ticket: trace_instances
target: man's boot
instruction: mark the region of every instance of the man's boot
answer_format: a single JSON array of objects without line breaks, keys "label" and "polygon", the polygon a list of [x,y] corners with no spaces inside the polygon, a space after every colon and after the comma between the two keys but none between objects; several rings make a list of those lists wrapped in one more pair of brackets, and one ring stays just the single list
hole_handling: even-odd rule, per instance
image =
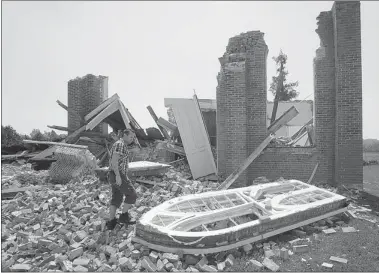
[{"label": "man's boot", "polygon": [[132,225],[136,223],[136,221],[132,221],[128,212],[124,212],[126,213],[123,213],[120,215],[119,222],[124,224],[127,225]]},{"label": "man's boot", "polygon": [[112,230],[116,227],[117,223],[117,219],[115,218],[106,222],[106,226],[108,230]]}]

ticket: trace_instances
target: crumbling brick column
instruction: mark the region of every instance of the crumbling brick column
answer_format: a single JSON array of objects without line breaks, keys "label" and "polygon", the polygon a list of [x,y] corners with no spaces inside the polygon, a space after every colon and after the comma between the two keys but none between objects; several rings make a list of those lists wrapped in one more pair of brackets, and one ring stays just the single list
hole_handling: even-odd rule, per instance
[{"label": "crumbling brick column", "polygon": [[316,31],[320,38],[320,46],[316,52],[316,56],[314,60],[314,101],[315,105],[314,109],[315,123],[315,140],[319,154],[319,166],[315,177],[315,181],[322,181],[333,185],[334,177],[335,147],[335,130],[336,126],[335,121],[335,93],[335,71],[334,48],[334,36],[332,11],[321,12],[318,18],[318,27]]},{"label": "crumbling brick column", "polygon": [[[68,82],[68,128],[70,133],[84,125],[84,121],[70,111],[73,110],[81,116],[82,118],[93,110],[108,98],[108,77],[102,76],[96,76],[89,74],[81,78],[78,77]],[[106,134],[108,133],[108,125],[105,123],[101,123],[91,131]],[[89,149],[92,153],[96,153],[99,149],[98,145],[94,144],[89,145]]]},{"label": "crumbling brick column", "polygon": [[360,2],[335,2],[331,11],[321,13],[318,18],[318,27],[316,31],[320,35],[321,45],[316,52],[314,63],[315,105],[315,129],[316,145],[320,156],[319,161],[319,169],[316,176],[316,180],[325,180],[331,184],[358,184],[363,183],[363,175],[362,160],[363,156],[362,139],[362,78],[361,55],[360,10]]},{"label": "crumbling brick column", "polygon": [[[221,70],[217,77],[218,81],[218,85],[216,90],[217,106],[217,156],[218,174],[225,178],[237,168],[264,139],[267,135],[266,120],[266,102],[267,98],[266,77],[266,64],[268,49],[263,38],[264,34],[259,31],[253,31],[241,34],[230,39],[224,55],[219,59],[221,64]],[[241,187],[246,185],[249,178],[249,170],[241,175],[231,187]]]}]

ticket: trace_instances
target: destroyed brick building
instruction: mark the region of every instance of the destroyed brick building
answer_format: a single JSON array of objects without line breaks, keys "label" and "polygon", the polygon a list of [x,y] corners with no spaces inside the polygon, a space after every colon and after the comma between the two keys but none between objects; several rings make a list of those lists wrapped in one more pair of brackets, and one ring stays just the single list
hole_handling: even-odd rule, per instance
[{"label": "destroyed brick building", "polygon": [[[320,37],[321,43],[314,61],[314,95],[315,145],[311,147],[294,147],[266,148],[263,154],[252,163],[244,176],[240,176],[234,187],[249,185],[256,177],[265,176],[270,179],[276,179],[280,177],[290,177],[305,181],[317,164],[318,169],[314,178],[315,182],[327,182],[331,184],[362,184],[362,78],[361,55],[360,10],[360,2],[335,2],[331,11],[321,13],[318,19],[318,27],[316,31]],[[264,34],[258,31],[251,31],[231,38],[225,52],[224,56],[220,58],[221,70],[218,75],[217,100],[217,133],[218,175],[227,176],[244,161],[247,156],[267,137],[266,118],[266,102],[267,98],[266,87],[266,62],[268,50],[264,38]]]}]

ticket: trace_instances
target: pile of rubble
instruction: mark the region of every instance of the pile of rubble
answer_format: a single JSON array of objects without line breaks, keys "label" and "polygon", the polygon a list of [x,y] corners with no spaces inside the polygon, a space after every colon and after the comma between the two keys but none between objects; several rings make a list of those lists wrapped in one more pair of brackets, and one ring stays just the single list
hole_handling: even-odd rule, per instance
[{"label": "pile of rubble", "polygon": [[[95,176],[85,176],[82,181],[72,181],[65,185],[58,184],[54,185],[46,182],[47,172],[35,172],[28,166],[3,165],[2,170],[6,180],[2,183],[9,186],[11,180],[18,186],[24,186],[37,183],[43,186],[35,190],[17,194],[12,200],[3,200],[2,205],[2,270],[8,271],[12,270],[39,271],[49,270],[76,271],[113,271],[127,267],[134,269],[146,267],[146,261],[141,253],[146,254],[146,249],[130,242],[134,227],[127,229],[118,227],[112,232],[105,231],[105,222],[107,218],[110,195],[109,185],[101,184]],[[170,169],[164,177],[153,177],[154,186],[142,183],[135,183],[139,198],[135,206],[131,211],[131,215],[137,219],[146,211],[160,203],[180,195],[214,190],[218,187],[218,183],[203,181],[191,181],[187,179],[191,176],[188,167],[182,163],[175,169]],[[175,263],[175,255],[164,255],[169,263]],[[131,258],[135,258],[141,254],[140,263],[131,263]]]},{"label": "pile of rubble", "polygon": [[11,188],[28,187],[34,185],[39,185],[47,183],[49,176],[48,171],[37,171],[33,170],[31,164],[20,165],[16,161],[12,164],[2,164],[1,170],[2,174],[2,190]]},{"label": "pile of rubble", "polygon": [[[118,226],[112,231],[107,231],[105,225],[108,215],[108,207],[110,196],[109,185],[103,184],[95,176],[87,175],[80,181],[75,180],[65,185],[46,183],[46,172],[35,172],[28,166],[3,165],[2,170],[9,187],[9,177],[13,177],[13,182],[22,185],[29,185],[38,182],[43,187],[16,195],[14,199],[2,201],[2,271],[109,271],[166,271],[170,272],[181,271],[228,271],[234,264],[236,259],[254,252],[261,254],[262,261],[250,260],[250,263],[258,269],[265,267],[273,271],[279,270],[280,262],[297,253],[309,251],[311,244],[319,239],[318,233],[332,234],[334,232],[357,232],[347,225],[348,218],[334,217],[294,230],[288,234],[300,239],[291,240],[279,240],[284,234],[279,236],[276,242],[270,241],[246,245],[240,248],[209,255],[192,255],[165,253],[160,253],[132,241],[134,234],[134,226],[126,228]],[[152,207],[178,196],[215,190],[220,184],[209,181],[190,181],[191,174],[187,164],[180,162],[163,176],[137,179],[134,184],[139,197],[135,205],[130,212],[133,218],[137,219]],[[267,178],[258,178],[254,183],[267,183]]]}]

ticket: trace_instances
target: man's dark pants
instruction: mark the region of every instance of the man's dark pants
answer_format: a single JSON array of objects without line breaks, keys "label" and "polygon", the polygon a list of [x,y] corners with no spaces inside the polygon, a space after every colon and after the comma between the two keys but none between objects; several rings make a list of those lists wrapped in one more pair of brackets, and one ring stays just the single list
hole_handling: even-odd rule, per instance
[{"label": "man's dark pants", "polygon": [[136,202],[137,196],[136,192],[133,186],[127,176],[121,172],[120,173],[122,183],[119,187],[116,183],[116,176],[114,171],[109,171],[108,174],[108,180],[111,185],[112,189],[112,198],[110,204],[112,206],[116,206],[114,207],[119,208],[123,200],[123,199],[125,195],[124,203],[129,204],[133,204]]}]

